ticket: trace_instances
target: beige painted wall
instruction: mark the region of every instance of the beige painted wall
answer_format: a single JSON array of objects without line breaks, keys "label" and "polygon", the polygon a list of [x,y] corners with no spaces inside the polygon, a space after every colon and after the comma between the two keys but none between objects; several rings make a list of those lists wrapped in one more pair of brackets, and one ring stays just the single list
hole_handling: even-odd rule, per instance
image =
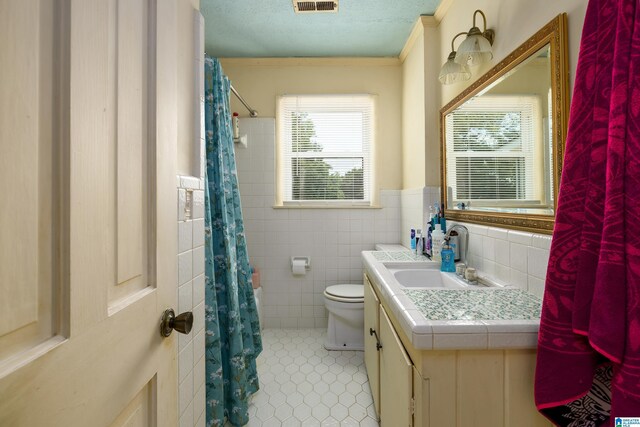
[{"label": "beige painted wall", "polygon": [[[414,56],[419,57],[420,41],[415,42],[403,64],[403,74],[405,78],[403,85],[403,146],[403,189],[440,185],[439,168],[439,109],[456,96],[485,72],[495,65],[540,28],[560,13],[564,12],[568,13],[569,64],[571,85],[572,87],[579,49],[579,45],[587,2],[583,0],[541,0],[534,2],[526,0],[453,0],[434,33],[429,33],[429,28],[425,26],[424,45],[424,81],[422,85],[424,92],[424,108],[416,104],[420,103],[412,89],[421,85],[414,79],[421,65],[416,62]],[[493,59],[487,64],[472,70],[472,78],[466,82],[444,86],[440,85],[437,79],[440,68],[450,51],[451,38],[460,31],[467,31],[471,27],[473,12],[480,8],[487,16],[488,27],[496,31]],[[425,120],[411,119],[413,114],[421,107],[425,113]],[[426,132],[422,141],[417,138],[418,132]],[[418,164],[423,160],[419,156],[424,156],[424,166],[421,170]]]},{"label": "beige painted wall", "polygon": [[403,189],[412,189],[439,185],[439,133],[437,114],[439,110],[440,94],[440,86],[427,77],[439,72],[437,61],[440,53],[439,48],[439,35],[436,20],[432,17],[419,17],[412,33],[405,46],[405,51],[401,54],[403,74],[402,125]]},{"label": "beige painted wall", "polygon": [[537,95],[540,100],[542,117],[548,117],[548,92],[551,85],[551,73],[548,58],[543,60],[533,61],[527,64],[519,66],[516,72],[505,79],[485,93],[494,95],[503,94],[530,94]]},{"label": "beige painted wall", "polygon": [[[449,52],[451,39],[456,33],[469,30],[472,25],[473,10],[480,9],[486,14],[488,27],[494,29],[496,33],[495,40],[493,47],[494,57],[489,63],[472,70],[472,77],[469,81],[442,87],[441,106],[445,105],[480,76],[494,66],[543,26],[559,14],[566,12],[568,17],[569,64],[571,83],[572,87],[576,67],[580,40],[587,3],[587,0],[540,0],[536,1],[524,0],[454,0],[439,25],[441,58],[442,64],[446,60],[446,56]],[[479,26],[483,23],[479,15]],[[458,38],[456,46],[462,41]],[[438,79],[436,74],[433,78]]]},{"label": "beige painted wall", "polygon": [[177,86],[178,91],[181,95],[178,99],[178,174],[200,176],[196,163],[196,137],[194,127],[194,119],[199,113],[196,102],[196,94],[194,82],[195,72],[194,44],[196,41],[194,35],[194,10],[199,10],[200,0],[184,0],[176,3],[178,30]]},{"label": "beige painted wall", "polygon": [[438,186],[440,182],[440,159],[439,102],[441,94],[441,85],[437,78],[441,66],[440,61],[441,53],[438,47],[441,38],[439,28],[430,23],[425,28],[425,115],[425,165],[424,176],[425,186]]},{"label": "beige painted wall", "polygon": [[402,65],[402,168],[402,189],[424,187],[424,176],[421,172],[425,170],[425,77],[425,54],[424,29],[420,27],[418,36],[409,51]]},{"label": "beige painted wall", "polygon": [[[402,178],[401,133],[402,66],[399,60],[391,58],[247,58],[228,58],[220,60],[224,71],[231,80],[234,86],[250,105],[259,112],[259,117],[276,117],[276,96],[284,94],[353,93],[368,93],[377,95],[376,111],[378,119],[374,152],[374,189],[400,189]],[[231,101],[231,110],[239,113],[241,117],[248,117],[248,112],[232,94]]]}]

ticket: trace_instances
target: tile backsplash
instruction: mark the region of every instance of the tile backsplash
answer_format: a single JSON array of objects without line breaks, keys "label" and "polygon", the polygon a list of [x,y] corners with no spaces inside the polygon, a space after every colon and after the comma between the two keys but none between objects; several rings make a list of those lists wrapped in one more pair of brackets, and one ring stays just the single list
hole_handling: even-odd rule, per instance
[{"label": "tile backsplash", "polygon": [[[542,298],[552,236],[459,222],[470,230],[469,247],[469,264],[486,274],[504,282],[513,284]],[[400,240],[405,247],[410,247],[410,228],[423,228],[429,216],[429,207],[434,205],[440,198],[440,187],[425,187],[414,189],[401,190],[401,233]],[[448,227],[455,222],[447,221]]]},{"label": "tile backsplash", "polygon": [[[274,208],[275,192],[275,120],[271,118],[242,118],[240,122],[240,135],[247,135],[247,147],[236,145],[236,158],[243,214],[250,261],[252,265],[260,270],[263,298],[264,328],[293,328],[326,327],[327,315],[324,304],[323,293],[327,286],[340,283],[362,283],[363,269],[361,255],[362,250],[373,250],[375,243],[398,243],[400,234],[400,190],[380,191],[380,209],[292,209]],[[307,256],[311,258],[311,267],[303,277],[293,276],[289,260],[293,256]]]},{"label": "tile backsplash", "polygon": [[187,335],[177,334],[178,344],[178,381],[179,427],[205,427],[205,366],[204,351],[205,347],[204,324],[205,287],[204,268],[204,179],[178,175],[177,180],[178,204],[178,302],[177,313],[192,311],[194,315],[194,321],[191,333]]},{"label": "tile backsplash", "polygon": [[488,275],[496,278],[501,281],[515,285],[521,289],[526,290],[539,297],[543,296],[551,239],[551,235],[545,235],[460,222],[468,228],[470,233],[469,244],[469,264]]},{"label": "tile backsplash", "polygon": [[410,229],[422,229],[423,235],[426,236],[425,224],[427,223],[429,216],[429,207],[434,205],[440,199],[439,187],[423,187],[421,188],[401,190],[401,236],[400,240],[403,245],[408,248],[410,247]]}]

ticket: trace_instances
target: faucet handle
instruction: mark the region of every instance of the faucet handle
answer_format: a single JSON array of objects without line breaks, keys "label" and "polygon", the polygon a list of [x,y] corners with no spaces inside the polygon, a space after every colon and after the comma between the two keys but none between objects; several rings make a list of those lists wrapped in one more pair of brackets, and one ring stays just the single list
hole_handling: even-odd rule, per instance
[{"label": "faucet handle", "polygon": [[465,269],[465,277],[468,281],[472,282],[477,281],[478,278],[477,273],[475,268],[470,268],[472,267]]}]

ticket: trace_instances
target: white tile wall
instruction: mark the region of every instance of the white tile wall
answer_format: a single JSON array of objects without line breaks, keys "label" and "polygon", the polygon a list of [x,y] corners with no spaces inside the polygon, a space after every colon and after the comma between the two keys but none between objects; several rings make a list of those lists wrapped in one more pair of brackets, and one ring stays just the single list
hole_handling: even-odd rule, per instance
[{"label": "white tile wall", "polygon": [[424,228],[424,188],[418,188],[416,189],[407,189],[401,191],[401,236],[400,243],[409,249],[411,246],[410,230],[415,228],[415,230]]},{"label": "white tile wall", "polygon": [[440,198],[439,187],[424,187],[422,188],[402,190],[401,193],[401,237],[400,241],[405,247],[410,248],[410,229],[421,229],[426,236],[426,224],[429,218],[429,207],[434,205]]},{"label": "white tile wall", "polygon": [[[178,365],[179,427],[205,427],[205,416],[204,327],[204,180],[199,178],[178,176],[178,254],[177,258],[178,268],[178,312],[192,311],[194,315],[193,329],[189,335],[178,334]],[[193,191],[193,206],[190,219],[185,216],[186,190]]]},{"label": "white tile wall", "polygon": [[[240,135],[247,135],[247,148],[236,145],[236,158],[240,191],[250,262],[260,270],[263,293],[264,326],[268,328],[306,328],[326,326],[326,314],[324,306],[323,293],[326,286],[341,283],[362,283],[362,270],[361,251],[374,249],[374,243],[398,243],[400,234],[400,190],[381,191],[380,197],[381,209],[274,209],[275,193],[275,120],[271,118],[240,118]],[[293,277],[289,261],[291,256],[311,256],[311,268],[304,277]]]},{"label": "white tile wall", "polygon": [[[470,230],[469,252],[470,266],[474,267],[487,274],[507,283],[514,284],[522,289],[527,290],[541,297],[544,291],[544,284],[551,243],[551,236],[460,222]],[[428,219],[430,206],[439,201],[440,197],[440,187],[426,187],[419,189],[401,190],[401,241],[404,246],[410,247],[410,228],[424,228],[423,222]],[[455,222],[451,221],[448,226]]]},{"label": "white tile wall", "polygon": [[484,226],[462,222],[470,231],[469,264],[479,270],[504,282],[513,284],[536,295],[542,297],[544,290],[544,285],[551,242],[551,236]]}]

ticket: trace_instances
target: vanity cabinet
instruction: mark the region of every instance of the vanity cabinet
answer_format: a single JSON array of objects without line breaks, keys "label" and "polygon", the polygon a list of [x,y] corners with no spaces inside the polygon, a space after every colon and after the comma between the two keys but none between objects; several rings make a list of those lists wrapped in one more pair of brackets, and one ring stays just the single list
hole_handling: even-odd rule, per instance
[{"label": "vanity cabinet", "polygon": [[412,362],[394,328],[388,315],[383,307],[366,275],[365,277],[364,301],[365,319],[365,362],[375,408],[382,427],[387,426],[413,426],[413,394],[414,368]]},{"label": "vanity cabinet", "polygon": [[379,362],[379,356],[378,341],[377,337],[379,332],[379,301],[375,292],[365,275],[364,298],[364,325],[365,329],[364,358],[365,365],[367,372],[375,409],[379,419],[380,411]]},{"label": "vanity cabinet", "polygon": [[[377,285],[370,282],[369,278],[365,273],[365,363],[376,409],[382,427],[411,426],[436,427],[537,427],[552,425],[535,409],[533,397],[533,379],[536,353],[534,349],[500,349],[420,350],[415,348],[384,300],[377,291]],[[370,328],[376,332],[370,335]]]},{"label": "vanity cabinet", "polygon": [[380,404],[380,412],[379,416],[381,426],[412,426],[413,406],[413,365],[394,329],[384,309],[380,305],[379,309],[380,317],[380,337],[381,347],[379,352]]}]

